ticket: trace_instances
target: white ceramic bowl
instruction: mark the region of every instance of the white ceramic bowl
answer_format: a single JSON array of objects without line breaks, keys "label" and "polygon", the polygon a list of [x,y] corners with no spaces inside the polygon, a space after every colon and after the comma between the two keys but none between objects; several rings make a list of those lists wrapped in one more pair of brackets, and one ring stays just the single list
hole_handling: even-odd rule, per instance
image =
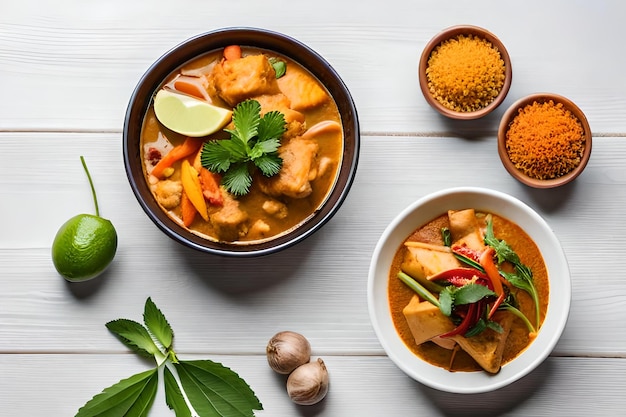
[{"label": "white ceramic bowl", "polygon": [[[547,358],[557,343],[565,327],[569,313],[571,297],[570,274],[566,258],[558,240],[549,226],[535,211],[517,199],[501,192],[480,188],[454,188],[433,193],[418,200],[401,212],[384,231],[373,253],[368,277],[368,303],[370,318],[379,340],[390,359],[403,371],[412,378],[432,388],[447,392],[472,394],[492,391],[505,386],[528,374]],[[412,231],[450,209],[460,209],[473,208],[497,214],[516,223],[534,240],[542,254],[547,267],[550,289],[550,294],[547,314],[537,337],[530,346],[512,361],[504,365],[498,374],[492,375],[485,372],[450,372],[425,362],[409,350],[398,335],[392,321],[388,299],[388,276],[392,260],[397,249]]]}]

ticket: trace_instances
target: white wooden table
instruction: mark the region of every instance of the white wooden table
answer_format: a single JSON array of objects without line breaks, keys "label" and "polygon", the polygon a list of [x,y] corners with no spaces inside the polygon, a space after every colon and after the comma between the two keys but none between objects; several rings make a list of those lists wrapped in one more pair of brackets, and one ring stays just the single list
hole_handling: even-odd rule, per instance
[{"label": "white wooden table", "polygon": [[[320,0],[309,2],[213,0],[111,0],[104,2],[69,0],[2,1],[0,19],[0,408],[5,416],[69,416],[100,390],[150,366],[119,343],[103,324],[121,317],[139,320],[148,295],[164,311],[176,333],[176,350],[181,358],[215,359],[236,370],[254,389],[265,408],[258,416],[415,416],[498,415],[521,416],[585,415],[622,416],[626,407],[626,220],[626,57],[623,31],[626,3],[620,1],[428,1],[390,0],[379,2]],[[164,236],[141,211],[127,182],[122,161],[121,132],[125,110],[133,87],[151,63],[170,48],[193,35],[226,26],[253,26],[279,31],[303,41],[326,58],[343,78],[355,98],[362,129],[362,152],[354,187],[340,211],[323,229],[299,245],[274,256],[258,259],[227,259],[190,251]],[[402,208],[423,195],[443,188],[466,185],[488,187],[515,195],[537,210],[552,226],[569,260],[574,287],[570,319],[556,350],[538,369],[515,384],[491,394],[463,396],[433,391],[408,378],[386,357],[372,329],[367,312],[366,285],[370,256],[381,231]],[[588,115],[594,136],[592,157],[584,174],[570,185],[551,191],[530,189],[511,179],[501,165],[496,152],[496,130],[501,114],[517,98],[543,90],[571,97]],[[514,78],[507,100],[495,113],[477,123],[445,120],[428,107],[419,89],[416,72],[419,56],[427,41],[440,29],[462,23],[484,26],[502,39],[512,57]],[[109,271],[94,281],[69,285],[57,274],[51,262],[50,247],[59,225],[76,214],[93,212],[93,203],[78,155],[85,155],[98,191],[101,214],[111,220],[119,232],[119,251]],[[297,407],[288,400],[282,379],[268,368],[264,351],[267,341],[277,330],[298,330],[310,339],[314,355],[324,358],[331,373],[331,389],[326,399],[315,407]],[[150,415],[171,416],[160,392]]]}]

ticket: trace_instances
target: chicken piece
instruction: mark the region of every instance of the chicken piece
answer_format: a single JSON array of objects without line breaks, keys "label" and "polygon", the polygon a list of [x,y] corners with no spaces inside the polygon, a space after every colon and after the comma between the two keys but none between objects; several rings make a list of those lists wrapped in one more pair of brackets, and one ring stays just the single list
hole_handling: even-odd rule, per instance
[{"label": "chicken piece", "polygon": [[284,116],[286,124],[286,130],[282,137],[286,140],[301,135],[306,131],[305,122],[305,116],[301,113],[290,108],[290,101],[283,93],[270,95],[266,94],[253,98],[258,101],[261,106],[261,115],[274,110],[281,112]]},{"label": "chicken piece", "polygon": [[258,182],[261,189],[264,193],[275,197],[286,196],[294,198],[304,198],[310,195],[312,191],[310,172],[317,167],[316,161],[316,157],[319,146],[316,142],[299,137],[295,137],[279,148],[279,154],[283,161],[283,166],[279,173],[271,177],[260,176]]},{"label": "chicken piece", "polygon": [[428,280],[429,277],[443,271],[459,267],[460,263],[451,252],[436,250],[425,247],[410,247],[409,245],[406,249],[401,269],[431,291],[439,291],[440,289],[436,284]]},{"label": "chicken piece", "polygon": [[[448,340],[455,342],[466,352],[486,371],[492,373],[498,372],[501,366],[503,350],[512,324],[513,316],[505,313],[498,313],[493,319],[499,322],[503,329],[503,333],[498,333],[488,328],[478,335],[467,338],[461,335],[456,335],[445,339],[441,338],[437,341]],[[421,344],[430,340],[435,341],[439,335],[453,330],[455,326],[453,322],[441,312],[439,308],[427,301],[421,301],[416,294],[403,310],[403,312],[416,343]]]},{"label": "chicken piece", "polygon": [[217,211],[210,215],[210,221],[220,239],[226,241],[235,241],[241,236],[247,234],[246,222],[248,219],[248,214],[239,208],[239,202],[233,198],[230,194],[224,192],[223,206]]},{"label": "chicken piece", "polygon": [[277,80],[280,89],[290,100],[292,109],[300,111],[311,109],[324,103],[328,100],[328,95],[318,83],[313,79],[311,75],[304,73],[302,70],[290,67],[285,75]]},{"label": "chicken piece", "polygon": [[235,106],[240,102],[251,97],[258,96],[265,94],[277,94],[279,90],[275,75],[275,71],[265,55],[251,55],[234,60],[224,60],[216,65],[209,77],[209,93],[219,97],[231,106]]},{"label": "chicken piece", "polygon": [[288,208],[285,204],[275,200],[267,200],[262,204],[262,209],[268,214],[278,219],[283,219],[287,217],[288,213]]},{"label": "chicken piece", "polygon": [[270,233],[271,227],[264,221],[258,218],[250,228],[247,234],[247,238],[257,239],[261,239],[265,237]]},{"label": "chicken piece", "polygon": [[158,203],[167,210],[170,210],[180,205],[183,187],[180,181],[166,180],[156,182],[150,187]]},{"label": "chicken piece", "polygon": [[463,246],[464,245],[470,248],[481,252],[485,247],[484,242],[484,238],[476,217],[474,209],[464,209],[466,210],[454,211],[449,211],[448,216],[450,224],[450,231],[455,244]]}]

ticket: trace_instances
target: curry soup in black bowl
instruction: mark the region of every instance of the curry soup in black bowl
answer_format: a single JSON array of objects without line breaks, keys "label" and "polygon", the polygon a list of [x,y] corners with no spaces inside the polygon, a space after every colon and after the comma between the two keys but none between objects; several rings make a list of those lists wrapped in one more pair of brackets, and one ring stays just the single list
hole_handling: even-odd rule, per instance
[{"label": "curry soup in black bowl", "polygon": [[131,186],[145,212],[169,236],[192,248],[216,254],[250,256],[272,253],[300,241],[318,229],[332,217],[343,201],[351,185],[356,170],[359,146],[359,127],[355,108],[347,89],[330,65],[308,47],[284,35],[263,30],[243,28],[215,31],[189,40],[167,53],[152,66],[140,82],[131,99],[124,128],[124,159]]}]

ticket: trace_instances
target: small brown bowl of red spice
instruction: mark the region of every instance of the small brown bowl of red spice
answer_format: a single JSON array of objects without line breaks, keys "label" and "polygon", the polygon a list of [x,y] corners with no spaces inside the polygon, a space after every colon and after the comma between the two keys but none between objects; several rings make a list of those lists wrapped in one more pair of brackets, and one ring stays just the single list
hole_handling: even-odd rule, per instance
[{"label": "small brown bowl of red spice", "polygon": [[460,25],[447,28],[435,35],[427,44],[422,53],[419,64],[419,81],[422,92],[429,105],[443,115],[453,119],[464,120],[478,119],[490,113],[502,103],[508,93],[512,79],[512,68],[510,58],[504,45],[494,34],[480,27],[469,25]]},{"label": "small brown bowl of red spice", "polygon": [[504,166],[511,175],[522,183],[535,188],[552,188],[566,184],[575,179],[584,169],[590,157],[592,145],[592,134],[586,117],[579,107],[566,97],[549,93],[536,93],[523,98],[512,104],[502,117],[498,132],[498,152]]}]

